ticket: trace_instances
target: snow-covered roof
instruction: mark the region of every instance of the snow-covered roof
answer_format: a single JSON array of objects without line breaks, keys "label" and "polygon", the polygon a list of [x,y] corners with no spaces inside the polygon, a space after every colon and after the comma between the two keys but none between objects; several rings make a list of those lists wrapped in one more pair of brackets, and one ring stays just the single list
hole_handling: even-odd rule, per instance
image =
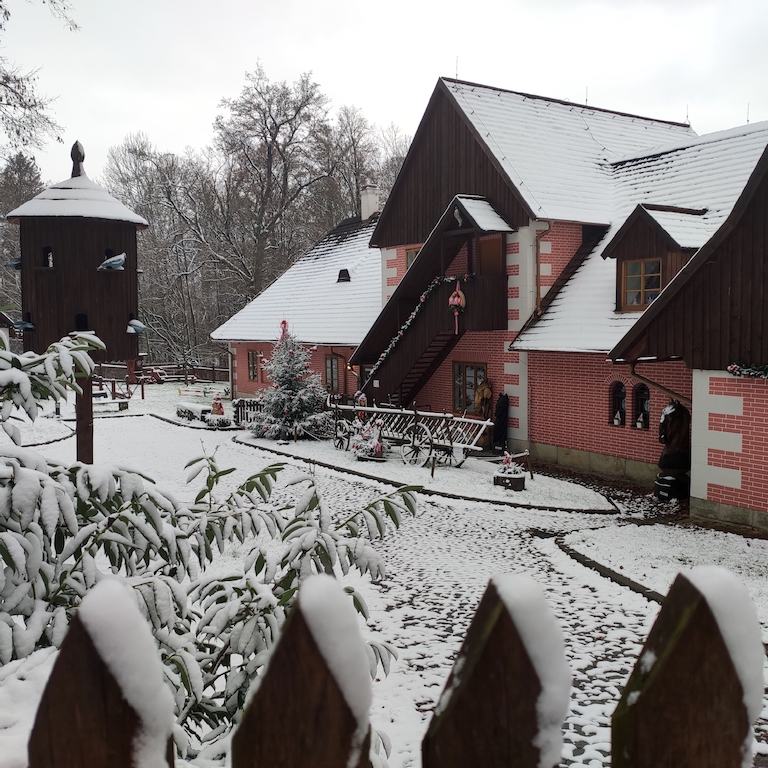
[{"label": "snow-covered roof", "polygon": [[509,224],[500,216],[489,202],[484,198],[479,196],[461,195],[456,195],[455,200],[459,202],[467,213],[472,219],[479,230],[486,232],[511,232],[513,231]]},{"label": "snow-covered roof", "polygon": [[[287,320],[292,335],[307,344],[328,344],[356,346],[363,338],[381,310],[381,257],[379,249],[368,247],[378,214],[365,221],[350,220],[339,225],[244,308],[210,334],[213,339],[221,341],[275,341],[280,333],[280,321]],[[338,282],[340,270],[349,270],[349,282]]]},{"label": "snow-covered roof", "polygon": [[609,163],[635,153],[696,136],[690,126],[603,110],[577,104],[447,79],[443,83],[511,182],[516,187],[535,217],[589,223],[609,223],[608,215],[612,209],[612,187]]},{"label": "snow-covered roof", "polygon": [[132,223],[143,230],[149,223],[130,209],[85,175],[79,175],[55,184],[7,214],[6,218],[16,224],[20,218],[37,217],[76,217],[112,220]]},{"label": "snow-covered roof", "polygon": [[[650,155],[624,158],[610,165],[614,193],[610,229],[555,298],[541,319],[527,328],[515,342],[515,348],[529,350],[609,352],[638,320],[642,313],[616,313],[616,263],[614,259],[602,259],[602,253],[638,204],[648,205],[646,210],[681,247],[700,248],[713,236],[731,211],[768,143],[768,121],[693,138],[684,143],[678,141],[666,148],[655,148]],[[676,211],[654,210],[653,206],[696,210],[694,215]]]},{"label": "snow-covered roof", "polygon": [[679,211],[662,211],[650,209],[645,209],[649,216],[655,220],[659,225],[674,241],[680,248],[689,249],[701,247],[711,236],[711,221],[703,218],[706,213],[687,213]]}]

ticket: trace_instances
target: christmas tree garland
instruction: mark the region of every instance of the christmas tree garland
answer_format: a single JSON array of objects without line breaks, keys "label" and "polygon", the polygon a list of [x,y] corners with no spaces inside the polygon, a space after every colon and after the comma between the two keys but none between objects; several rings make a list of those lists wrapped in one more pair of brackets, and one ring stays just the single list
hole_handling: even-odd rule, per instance
[{"label": "christmas tree garland", "polygon": [[[377,361],[368,374],[369,380],[388,357],[403,336],[405,332],[411,325],[421,310],[427,299],[436,288],[446,283],[459,282],[468,282],[472,277],[469,273],[464,275],[444,276],[439,276],[434,278],[419,298],[419,302],[393,338],[386,349],[382,352]],[[453,311],[453,306],[449,307]]]},{"label": "christmas tree garland", "polygon": [[757,378],[768,379],[768,365],[755,365],[738,363],[734,363],[729,365],[726,370],[734,376],[752,378]]}]

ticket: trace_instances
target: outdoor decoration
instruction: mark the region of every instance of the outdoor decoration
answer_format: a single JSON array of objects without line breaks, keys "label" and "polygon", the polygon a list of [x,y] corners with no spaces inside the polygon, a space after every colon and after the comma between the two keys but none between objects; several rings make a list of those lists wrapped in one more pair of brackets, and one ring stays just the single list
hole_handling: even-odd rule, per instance
[{"label": "outdoor decoration", "polygon": [[[461,281],[467,282],[473,277],[469,273],[462,276],[457,275],[451,276],[439,276],[434,278],[419,298],[419,302],[393,338],[386,349],[382,352],[377,361],[368,374],[369,380],[375,373],[393,350],[405,332],[412,324],[430,295],[439,286],[446,283],[456,282],[457,288]],[[466,304],[466,298],[464,298],[464,305],[461,310],[462,312]],[[459,291],[462,297],[464,292]]]},{"label": "outdoor decoration", "polygon": [[382,418],[374,420],[370,420],[366,423],[362,424],[360,429],[352,438],[350,445],[352,451],[358,460],[371,460],[384,461],[384,444],[381,437],[383,422]]},{"label": "outdoor decoration", "polygon": [[490,380],[486,379],[480,383],[475,392],[474,401],[474,414],[484,419],[490,419],[492,396],[492,386]]},{"label": "outdoor decoration", "polygon": [[661,471],[657,477],[655,484],[655,495],[661,499],[686,498],[689,494],[690,480],[687,474],[691,467],[690,425],[691,421],[690,411],[678,401],[672,400],[661,413],[658,439],[664,446],[658,464]]},{"label": "outdoor decoration", "polygon": [[455,335],[458,335],[458,316],[466,307],[466,298],[464,293],[460,289],[460,282],[457,278],[455,289],[449,298],[449,309],[454,313],[454,331]]},{"label": "outdoor decoration", "polygon": [[253,415],[252,429],[255,436],[273,439],[288,438],[298,439],[308,434],[317,435],[324,433],[330,424],[330,415],[325,409],[326,395],[318,375],[312,373],[310,366],[311,352],[289,334],[287,321],[282,321],[280,338],[275,345],[270,360],[263,365],[273,386],[263,391],[259,398],[260,407]]},{"label": "outdoor decoration", "polygon": [[768,379],[768,365],[756,365],[737,363],[733,363],[727,367],[726,371],[735,376],[742,377]]},{"label": "outdoor decoration", "polygon": [[221,395],[219,392],[214,397],[211,410],[211,414],[215,416],[224,416],[224,408]]},{"label": "outdoor decoration", "polygon": [[493,483],[511,490],[520,491],[524,490],[525,486],[525,469],[519,464],[514,461],[515,457],[505,451],[502,463],[493,476]]}]

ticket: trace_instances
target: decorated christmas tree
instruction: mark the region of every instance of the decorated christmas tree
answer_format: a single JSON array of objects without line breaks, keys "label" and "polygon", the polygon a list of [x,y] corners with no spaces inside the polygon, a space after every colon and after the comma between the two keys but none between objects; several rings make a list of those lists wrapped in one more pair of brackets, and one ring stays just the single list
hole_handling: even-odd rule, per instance
[{"label": "decorated christmas tree", "polygon": [[287,324],[284,320],[281,324],[281,335],[273,350],[271,358],[264,366],[273,386],[261,395],[261,413],[254,423],[253,432],[258,437],[297,439],[309,433],[313,435],[323,434],[328,427],[329,416],[325,408],[325,393],[318,375],[311,372],[310,363],[310,352],[288,333]]}]

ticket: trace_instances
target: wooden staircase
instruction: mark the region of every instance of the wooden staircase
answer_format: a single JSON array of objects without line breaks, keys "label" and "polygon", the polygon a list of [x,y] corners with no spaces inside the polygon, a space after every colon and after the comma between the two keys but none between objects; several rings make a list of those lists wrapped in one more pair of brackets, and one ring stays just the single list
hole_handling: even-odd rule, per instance
[{"label": "wooden staircase", "polygon": [[[506,329],[506,277],[478,276],[461,286],[467,298],[467,308],[458,317],[457,324],[447,302],[454,289],[454,283],[445,283],[433,290],[417,314],[383,362],[379,365],[363,387],[371,402],[386,402],[403,407],[409,406],[429,379],[446,359],[465,332]],[[419,301],[418,297],[413,299],[414,305]]]},{"label": "wooden staircase", "polygon": [[438,334],[426,348],[414,366],[407,374],[401,383],[398,391],[392,394],[392,403],[401,407],[409,406],[416,395],[449,354],[463,334],[442,332]]}]

